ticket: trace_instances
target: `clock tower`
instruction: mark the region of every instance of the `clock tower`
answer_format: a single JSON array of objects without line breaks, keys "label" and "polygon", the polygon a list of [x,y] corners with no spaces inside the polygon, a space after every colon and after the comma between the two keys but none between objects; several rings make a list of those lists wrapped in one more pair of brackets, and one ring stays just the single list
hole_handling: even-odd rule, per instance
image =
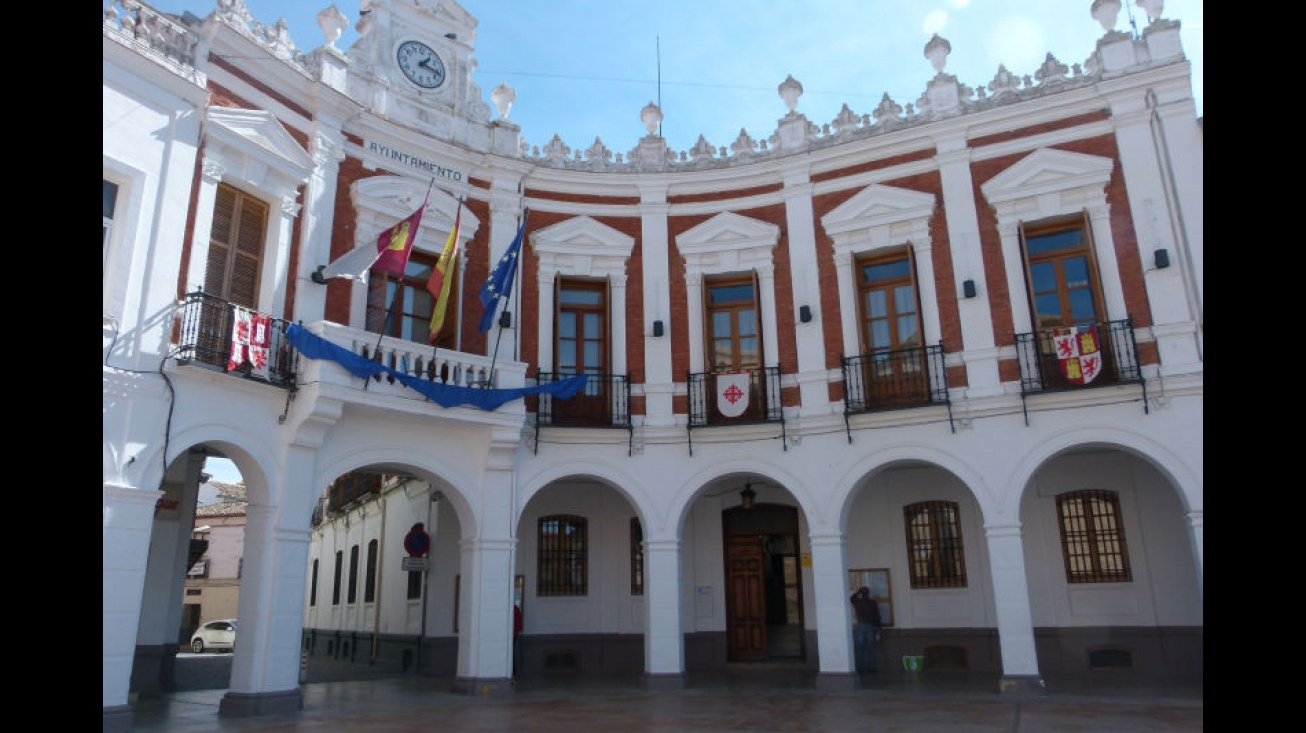
[{"label": "clock tower", "polygon": [[473,80],[476,20],[454,0],[361,0],[360,17],[356,25],[360,38],[346,52],[352,63],[349,73],[349,95],[396,124],[407,126],[448,141],[482,148],[484,132],[474,129],[490,125],[491,111]]}]

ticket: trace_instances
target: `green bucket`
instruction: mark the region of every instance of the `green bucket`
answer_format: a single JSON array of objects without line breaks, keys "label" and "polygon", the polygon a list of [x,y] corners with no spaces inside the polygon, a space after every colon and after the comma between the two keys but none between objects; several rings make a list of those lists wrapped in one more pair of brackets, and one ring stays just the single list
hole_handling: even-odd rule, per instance
[{"label": "green bucket", "polygon": [[918,672],[922,670],[924,657],[920,655],[904,655],[902,658],[903,668],[908,672]]}]

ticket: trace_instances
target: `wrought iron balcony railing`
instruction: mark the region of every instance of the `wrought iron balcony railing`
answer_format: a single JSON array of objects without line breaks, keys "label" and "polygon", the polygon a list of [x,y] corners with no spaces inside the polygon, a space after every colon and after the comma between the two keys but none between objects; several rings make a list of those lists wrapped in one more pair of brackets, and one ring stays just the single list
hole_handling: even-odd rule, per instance
[{"label": "wrought iron balcony railing", "polygon": [[[948,406],[950,426],[952,421],[943,347],[941,343],[936,345],[889,350],[880,350],[842,359],[846,424],[850,415],[869,412],[901,409],[941,404]],[[849,426],[849,439],[851,443],[851,431]]]},{"label": "wrought iron balcony railing", "polygon": [[1055,327],[1016,335],[1016,346],[1021,377],[1022,408],[1026,396],[1030,394],[1057,392],[1136,383],[1142,386],[1144,409],[1147,413],[1146,386],[1139,360],[1132,317],[1116,321],[1083,323],[1073,327]]},{"label": "wrought iron balcony railing", "polygon": [[[560,399],[544,392],[527,401],[535,407],[535,421],[538,436],[539,427],[573,427],[622,428],[630,432],[631,446],[633,450],[633,428],[630,412],[630,376],[601,373],[588,373],[584,389],[579,393],[567,399]],[[561,381],[576,376],[573,371],[551,372],[540,371],[537,375],[537,382],[542,385]],[[536,446],[537,452],[539,442],[537,437]]]},{"label": "wrought iron balcony railing", "polygon": [[285,335],[285,320],[267,317],[268,339],[266,368],[252,363],[248,353],[237,356],[240,360],[233,364],[233,334],[237,320],[235,305],[224,299],[199,291],[185,295],[182,305],[182,314],[175,355],[179,364],[198,363],[291,390],[296,389],[296,377],[299,354],[288,342]]},{"label": "wrought iron balcony railing", "polygon": [[[779,423],[784,437],[784,420],[781,390],[781,372],[779,366],[745,369],[738,372],[713,372],[689,373],[687,379],[688,401],[688,429],[727,426],[756,423]],[[746,377],[746,385],[740,385],[741,376]],[[692,434],[690,448],[692,455]]]}]

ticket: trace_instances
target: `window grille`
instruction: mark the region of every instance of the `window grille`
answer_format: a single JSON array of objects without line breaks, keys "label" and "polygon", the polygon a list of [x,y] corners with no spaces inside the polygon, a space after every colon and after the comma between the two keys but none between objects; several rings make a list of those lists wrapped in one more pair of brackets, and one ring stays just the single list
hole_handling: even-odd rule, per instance
[{"label": "window grille", "polygon": [[958,503],[943,501],[927,501],[904,506],[904,515],[911,588],[936,588],[967,587]]},{"label": "window grille", "polygon": [[538,559],[537,594],[543,596],[570,596],[587,594],[587,520],[582,517],[566,515],[555,515],[540,518],[538,528]]},{"label": "window grille", "polygon": [[1117,492],[1102,490],[1085,490],[1062,494],[1057,497],[1057,507],[1067,583],[1132,582],[1132,576]]}]

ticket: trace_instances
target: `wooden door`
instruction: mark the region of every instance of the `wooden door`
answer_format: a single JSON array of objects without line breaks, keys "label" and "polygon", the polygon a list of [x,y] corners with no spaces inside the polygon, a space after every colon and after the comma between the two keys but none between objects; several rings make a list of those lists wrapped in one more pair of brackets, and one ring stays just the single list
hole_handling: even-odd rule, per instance
[{"label": "wooden door", "polygon": [[767,655],[765,591],[763,568],[764,556],[761,538],[756,535],[733,535],[728,538],[727,551],[727,615],[728,661],[766,661]]}]

